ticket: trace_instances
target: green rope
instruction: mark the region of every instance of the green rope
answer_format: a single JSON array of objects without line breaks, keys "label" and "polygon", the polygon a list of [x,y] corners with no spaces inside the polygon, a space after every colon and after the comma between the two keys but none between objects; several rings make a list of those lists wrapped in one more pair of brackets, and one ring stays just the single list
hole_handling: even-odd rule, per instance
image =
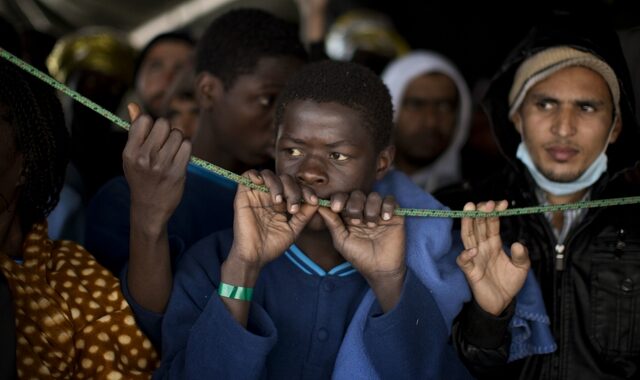
[{"label": "green rope", "polygon": [[[605,207],[640,203],[640,196],[586,201],[574,203],[509,209],[502,211],[485,212],[481,211],[470,211],[423,209],[397,208],[394,213],[401,216],[451,218],[474,217],[499,217],[531,214],[589,208]],[[121,128],[129,130],[130,124],[94,102],[23,61],[0,47],[0,56],[16,65],[25,71],[99,114]],[[196,166],[224,177],[232,181],[257,190],[268,192],[267,187],[253,184],[249,179],[196,157],[192,156],[189,161]],[[330,201],[322,199],[319,204],[325,207],[329,207]]]}]

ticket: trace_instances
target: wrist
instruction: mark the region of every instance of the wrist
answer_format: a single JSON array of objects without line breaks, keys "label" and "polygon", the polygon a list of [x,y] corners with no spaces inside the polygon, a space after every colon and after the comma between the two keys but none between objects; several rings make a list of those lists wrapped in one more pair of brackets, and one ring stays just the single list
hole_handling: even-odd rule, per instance
[{"label": "wrist", "polygon": [[402,267],[392,272],[381,273],[374,276],[365,276],[369,285],[376,296],[382,309],[385,313],[393,309],[400,299],[404,285],[407,269],[405,264]]},{"label": "wrist", "polygon": [[166,232],[167,228],[168,220],[170,216],[162,212],[149,212],[149,207],[138,205],[132,203],[130,210],[130,222],[132,231],[136,231],[146,236],[151,238],[160,236]]},{"label": "wrist", "polygon": [[256,263],[252,263],[242,259],[233,254],[233,248],[232,251],[228,258],[224,261],[221,267],[221,281],[228,284],[248,288],[253,288],[259,276],[262,267]]}]

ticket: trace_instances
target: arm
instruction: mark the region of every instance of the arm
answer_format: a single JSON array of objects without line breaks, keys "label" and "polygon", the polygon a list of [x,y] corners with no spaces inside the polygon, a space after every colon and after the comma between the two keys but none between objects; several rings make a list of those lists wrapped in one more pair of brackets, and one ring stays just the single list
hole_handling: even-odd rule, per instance
[{"label": "arm", "polygon": [[[465,306],[454,326],[454,339],[458,350],[468,367],[479,373],[494,367],[506,364],[509,352],[509,335],[507,331],[508,324],[512,316],[515,302],[514,298],[523,286],[530,266],[527,250],[521,243],[514,243],[511,248],[511,258],[504,252],[500,231],[499,218],[463,218],[461,225],[461,236],[465,249],[456,260],[463,271],[472,291],[473,302]],[[489,212],[495,210],[506,210],[507,201],[497,203],[490,201],[476,205],[469,203],[465,205],[464,210],[477,210]]]},{"label": "arm", "polygon": [[163,354],[161,367],[156,372],[154,378],[171,379],[201,379],[205,373],[207,378],[255,379],[260,377],[264,369],[267,356],[276,342],[276,330],[271,320],[259,304],[253,304],[248,315],[247,328],[241,326],[233,317],[216,293],[220,277],[220,264],[223,254],[230,251],[231,237],[229,232],[216,234],[204,239],[193,246],[178,264],[171,299],[164,316],[163,325]]},{"label": "arm", "polygon": [[[267,186],[271,192],[266,193],[240,185],[234,202],[234,242],[229,255],[221,269],[221,281],[227,284],[249,288],[253,288],[263,267],[280,256],[292,244],[314,214],[318,208],[318,201],[311,189],[301,186],[289,175],[276,176],[272,171],[264,170],[259,173],[253,170],[244,173],[254,184]],[[223,303],[238,323],[246,327],[251,303],[245,301],[221,297]]]},{"label": "arm", "polygon": [[129,134],[129,138],[123,153],[124,171],[131,191],[130,230],[130,257],[127,275],[128,290],[132,298],[142,307],[153,312],[162,313],[168,301],[172,285],[171,262],[167,228],[168,220],[181,200],[186,174],[186,167],[191,153],[191,145],[178,129],[172,129],[166,120],[160,119],[154,122],[147,116],[140,116],[140,109],[135,105],[130,105],[129,110],[133,121]]},{"label": "arm", "polygon": [[364,342],[368,355],[381,378],[395,378],[399,372],[403,377],[416,379],[441,378],[457,379],[469,377],[449,342],[449,333],[436,302],[431,293],[419,280],[412,270],[408,268],[402,293],[396,306],[384,314],[379,306],[374,304],[369,313],[364,332]]},{"label": "arm", "polygon": [[382,308],[385,313],[395,307],[401,295],[406,273],[404,218],[394,215],[394,211],[397,206],[394,197],[388,196],[383,199],[377,192],[366,195],[360,191],[355,191],[350,194],[340,193],[331,196],[331,208],[320,208],[319,212],[330,231],[334,245],[338,252],[358,270],[367,281]]}]

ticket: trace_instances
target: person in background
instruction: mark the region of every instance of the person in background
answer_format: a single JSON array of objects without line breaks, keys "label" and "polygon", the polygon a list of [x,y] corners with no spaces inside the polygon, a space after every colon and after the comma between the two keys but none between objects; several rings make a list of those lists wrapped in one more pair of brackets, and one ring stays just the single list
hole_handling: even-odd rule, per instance
[{"label": "person in background", "polygon": [[[540,379],[634,379],[640,377],[640,316],[638,312],[640,273],[640,225],[638,221],[639,205],[571,210],[487,220],[463,221],[461,234],[466,250],[458,260],[473,290],[474,300],[465,307],[454,326],[454,340],[460,354],[474,374],[481,378]],[[633,110],[634,97],[627,67],[617,35],[595,15],[553,14],[533,29],[509,56],[489,87],[485,101],[495,135],[509,164],[484,183],[461,191],[457,199],[462,203],[470,201],[464,209],[486,211],[543,205],[561,205],[581,201],[640,195],[640,185],[629,180],[626,174],[639,160],[639,133]],[[527,300],[533,294],[520,291],[530,266],[531,272],[525,282],[536,281],[535,289],[542,301],[535,308],[523,310],[513,303]],[[527,319],[545,328],[530,330],[526,339],[516,339],[507,327],[520,326],[518,320]],[[485,267],[492,261],[505,270],[500,276]],[[505,254],[503,244],[511,244],[511,257]]]},{"label": "person in background", "polygon": [[431,193],[440,188],[462,181],[460,152],[468,137],[472,107],[470,94],[466,82],[456,67],[446,58],[438,53],[427,51],[414,51],[391,62],[382,74],[382,78],[389,89],[393,100],[395,125],[394,134],[394,142],[396,146],[395,167],[410,176],[416,184]]},{"label": "person in background", "polygon": [[163,100],[163,112],[162,116],[166,118],[172,127],[180,129],[186,138],[192,138],[196,132],[199,110],[197,100],[195,97],[195,70],[193,62],[188,62],[177,74],[168,89]]},{"label": "person in background", "polygon": [[156,118],[165,114],[163,101],[170,86],[184,67],[188,66],[195,47],[195,40],[187,33],[179,30],[160,34],[150,40],[137,55],[134,71],[135,83],[134,99],[127,99],[127,102],[135,101],[140,104],[145,112]]},{"label": "person in background", "polygon": [[[132,312],[123,296],[117,279],[104,269],[78,242],[51,240],[47,233],[46,215],[57,205],[69,157],[69,138],[60,103],[52,90],[3,59],[0,63],[0,178],[0,294],[0,328],[2,332],[0,366],[2,378],[32,378],[45,379],[68,378],[110,378],[149,379],[157,364],[157,355],[150,342],[137,327]],[[7,309],[13,315],[10,320],[5,319]],[[7,322],[14,322],[7,332]]]},{"label": "person in background", "polygon": [[[49,216],[50,232],[52,237],[60,239],[70,239],[84,244],[85,210],[90,198],[106,182],[112,178],[122,174],[121,152],[126,142],[126,132],[112,125],[110,121],[69,97],[61,98],[68,129],[71,135],[71,159],[60,201],[56,209]],[[133,49],[118,32],[109,29],[88,28],[66,36],[58,40],[47,60],[47,67],[54,78],[108,110],[114,113],[132,82],[133,74]]]}]

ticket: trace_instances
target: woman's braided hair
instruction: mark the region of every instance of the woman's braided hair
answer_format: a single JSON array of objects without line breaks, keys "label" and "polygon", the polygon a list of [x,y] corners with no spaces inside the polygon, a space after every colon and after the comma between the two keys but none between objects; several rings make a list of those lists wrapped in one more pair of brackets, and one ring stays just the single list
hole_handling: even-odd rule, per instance
[{"label": "woman's braided hair", "polygon": [[18,202],[18,210],[23,226],[29,228],[34,223],[42,221],[57,204],[64,181],[66,168],[69,158],[69,136],[65,126],[63,111],[54,91],[22,71],[9,62],[4,61],[0,63],[0,116],[11,129],[9,135],[13,137],[17,151],[23,154],[24,162],[23,174],[25,181]]}]

